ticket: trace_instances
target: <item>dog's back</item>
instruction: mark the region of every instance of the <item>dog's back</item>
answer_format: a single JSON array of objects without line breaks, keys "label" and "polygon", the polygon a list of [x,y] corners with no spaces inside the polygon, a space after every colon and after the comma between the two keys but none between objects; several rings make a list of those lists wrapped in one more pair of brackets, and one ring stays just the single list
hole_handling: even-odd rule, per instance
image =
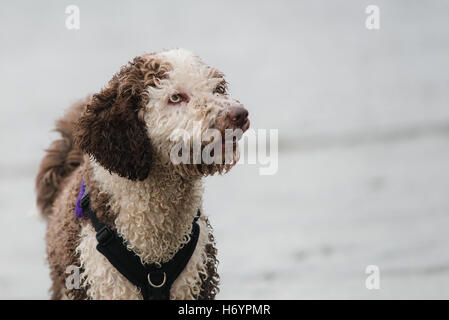
[{"label": "dog's back", "polygon": [[87,102],[88,98],[86,98],[77,102],[70,107],[62,118],[57,121],[55,130],[61,134],[62,138],[54,141],[46,151],[46,154],[42,160],[39,169],[36,179],[37,206],[42,215],[46,217],[52,213],[52,206],[59,192],[62,188],[62,185],[68,176],[82,163],[83,159],[82,152],[75,145],[73,139],[73,130]]}]

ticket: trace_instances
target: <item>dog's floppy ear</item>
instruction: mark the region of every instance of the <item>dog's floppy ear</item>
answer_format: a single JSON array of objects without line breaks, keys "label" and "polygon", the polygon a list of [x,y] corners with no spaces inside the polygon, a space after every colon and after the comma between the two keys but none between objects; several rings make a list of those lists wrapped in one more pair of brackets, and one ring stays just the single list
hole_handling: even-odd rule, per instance
[{"label": "dog's floppy ear", "polygon": [[112,79],[105,88],[91,98],[78,122],[74,133],[75,141],[79,148],[94,158],[101,165],[110,171],[114,172],[123,177],[133,180],[143,180],[148,176],[151,164],[151,145],[143,118],[144,109],[149,100],[146,91],[147,86],[154,86],[157,81],[165,76],[167,68],[153,59],[138,57],[122,68]]}]

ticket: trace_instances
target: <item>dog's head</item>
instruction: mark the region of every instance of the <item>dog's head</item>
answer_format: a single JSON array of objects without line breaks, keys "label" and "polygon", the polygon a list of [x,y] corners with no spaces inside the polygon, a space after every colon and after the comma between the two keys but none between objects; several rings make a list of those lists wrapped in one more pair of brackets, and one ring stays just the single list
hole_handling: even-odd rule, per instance
[{"label": "dog's head", "polygon": [[238,159],[237,142],[249,126],[248,113],[238,101],[230,98],[227,92],[227,84],[222,73],[202,62],[198,57],[183,49],[178,49],[138,56],[131,62],[121,68],[104,89],[92,97],[78,123],[75,132],[75,141],[80,148],[107,169],[131,180],[144,180],[149,174],[153,163],[157,162],[183,175],[206,175],[229,170]]}]

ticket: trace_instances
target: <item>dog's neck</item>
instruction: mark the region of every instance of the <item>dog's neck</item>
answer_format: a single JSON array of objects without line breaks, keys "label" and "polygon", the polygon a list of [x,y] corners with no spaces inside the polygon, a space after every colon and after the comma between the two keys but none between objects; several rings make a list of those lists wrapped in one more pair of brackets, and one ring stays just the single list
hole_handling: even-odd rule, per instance
[{"label": "dog's neck", "polygon": [[202,205],[202,197],[203,189],[201,177],[183,177],[166,167],[158,163],[153,163],[149,177],[143,181],[132,181],[110,172],[92,160],[94,180],[98,183],[98,188],[110,196],[110,208],[116,214],[115,225],[119,234],[126,240],[128,247],[140,256],[143,262],[150,263],[154,262],[158,263],[170,260],[182,245],[188,241],[192,226],[192,222],[198,210]]}]

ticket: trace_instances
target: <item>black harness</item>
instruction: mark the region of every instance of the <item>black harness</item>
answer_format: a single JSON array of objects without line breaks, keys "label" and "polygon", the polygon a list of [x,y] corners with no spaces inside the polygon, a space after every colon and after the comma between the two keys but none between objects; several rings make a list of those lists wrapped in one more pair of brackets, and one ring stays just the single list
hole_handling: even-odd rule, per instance
[{"label": "black harness", "polygon": [[170,297],[170,289],[173,283],[189,262],[197,244],[199,236],[200,228],[197,222],[200,215],[200,209],[192,224],[192,231],[190,235],[190,241],[181,248],[170,261],[160,264],[142,264],[140,257],[126,247],[124,239],[118,235],[116,231],[111,229],[99,220],[95,212],[90,209],[90,197],[85,189],[80,204],[84,212],[89,218],[96,232],[96,236],[98,243],[96,247],[99,252],[104,255],[111,264],[126,278],[139,289],[144,300],[168,300]]}]

